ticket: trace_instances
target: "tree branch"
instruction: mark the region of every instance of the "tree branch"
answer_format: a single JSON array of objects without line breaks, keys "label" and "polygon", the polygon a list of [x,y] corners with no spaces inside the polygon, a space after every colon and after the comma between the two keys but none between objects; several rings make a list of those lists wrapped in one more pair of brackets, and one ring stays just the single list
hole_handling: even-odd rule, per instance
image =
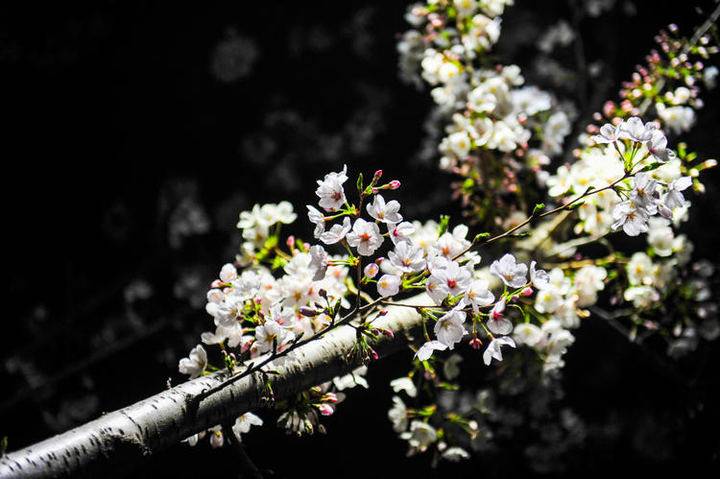
[{"label": "tree branch", "polygon": [[[260,373],[247,376],[225,387],[220,388],[228,374],[223,372],[189,381],[125,408],[105,415],[84,425],[21,450],[0,457],[0,478],[117,476],[128,472],[141,463],[144,457],[171,446],[192,435],[215,425],[222,424],[262,405],[265,401]],[[359,365],[347,360],[356,340],[355,328],[344,326],[333,330],[319,340],[307,343],[295,351],[295,359],[282,366],[272,363],[268,366],[279,372],[274,376],[272,385],[275,398],[283,398],[350,372]],[[373,347],[382,358],[396,352],[411,342],[421,341],[421,317],[413,308],[390,306],[387,314],[373,322],[376,327],[390,329],[395,333],[394,339],[383,335]],[[424,293],[405,300],[406,304],[426,305],[429,300]],[[216,388],[217,392],[207,397],[206,392]]]}]

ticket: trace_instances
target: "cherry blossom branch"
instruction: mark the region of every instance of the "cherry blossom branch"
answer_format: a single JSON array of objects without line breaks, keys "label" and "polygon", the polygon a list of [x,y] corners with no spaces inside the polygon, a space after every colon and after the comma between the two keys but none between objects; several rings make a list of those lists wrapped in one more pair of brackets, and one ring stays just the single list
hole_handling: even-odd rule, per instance
[{"label": "cherry blossom branch", "polygon": [[[217,373],[188,381],[120,410],[106,414],[84,425],[21,450],[9,453],[0,458],[0,478],[70,477],[95,477],[127,474],[146,457],[176,444],[183,439],[264,405],[266,398],[262,392],[262,381],[257,374],[249,374],[226,385],[227,373]],[[297,347],[293,360],[281,365],[271,364],[278,374],[273,375],[273,391],[276,399],[284,398],[352,371],[359,365],[347,359],[356,343],[356,332],[351,328],[340,328],[336,326],[319,340],[302,342],[302,347]],[[380,357],[386,357],[404,348],[408,343],[422,340],[422,318],[414,309],[389,306],[387,314],[374,321],[374,327],[389,329],[395,332],[394,337],[381,335],[373,346]],[[407,304],[426,304],[429,300],[425,293],[402,301]],[[217,392],[196,403],[196,407],[188,407],[192,399],[222,385]]]},{"label": "cherry blossom branch", "polygon": [[613,188],[623,181],[634,176],[636,173],[626,173],[622,177],[603,187],[598,189],[588,188],[585,192],[566,203],[546,212],[538,213],[537,209],[529,216],[525,220],[511,228],[497,235],[488,238],[483,241],[481,236],[476,236],[469,246],[452,259],[456,260],[470,251],[475,247],[484,246],[509,236],[532,222],[532,221],[553,215],[563,211],[568,211],[572,209],[573,205],[587,197]]}]

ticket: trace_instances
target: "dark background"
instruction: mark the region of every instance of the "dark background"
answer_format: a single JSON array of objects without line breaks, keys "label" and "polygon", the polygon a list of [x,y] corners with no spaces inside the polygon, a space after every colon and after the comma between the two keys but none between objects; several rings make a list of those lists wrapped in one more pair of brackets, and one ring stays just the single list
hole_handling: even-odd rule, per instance
[{"label": "dark background", "polygon": [[[3,117],[3,215],[5,302],[0,339],[0,434],[9,436],[11,451],[162,390],[169,376],[178,383],[177,362],[211,323],[202,309],[204,293],[220,265],[231,259],[241,240],[234,227],[238,212],[260,202],[292,201],[298,211],[314,198],[314,179],[347,163],[353,174],[381,169],[404,182],[400,197],[407,216],[428,219],[440,212],[459,213],[449,199],[449,178],[421,153],[424,118],[431,106],[429,95],[397,80],[396,34],[408,28],[403,19],[406,1],[354,2],[19,2],[0,5],[0,75]],[[588,424],[588,439],[559,459],[554,474],[661,473],[718,467],[718,347],[714,344],[679,362],[665,357],[663,350],[633,346],[597,319],[589,319],[567,357],[564,402]],[[313,473],[349,477],[511,476],[534,473],[533,463],[522,456],[521,444],[465,464],[430,469],[428,457],[405,459],[405,443],[396,438],[386,417],[391,395],[386,381],[403,373],[408,359],[398,356],[370,368],[371,390],[355,390],[328,423],[329,435],[296,440],[269,426],[246,435],[247,450],[261,467],[275,470],[278,477],[301,477]],[[588,83],[587,98],[615,98],[618,85],[653,46],[653,34],[673,20],[687,33],[701,21],[690,2],[636,2],[637,13],[629,16],[621,5],[597,19],[580,23],[587,60],[603,59],[600,77]],[[572,14],[566,1],[523,2],[505,14],[499,57],[530,65],[536,54],[530,47],[543,29]],[[226,451],[211,451],[205,442],[192,450],[182,444],[153,458],[136,476],[185,477],[232,473],[234,458]],[[687,233],[696,241],[696,255],[718,263],[719,174],[707,174],[708,195],[696,199]],[[719,152],[716,92],[709,93],[696,130],[685,138],[706,158]],[[140,283],[151,287],[151,295],[138,301],[130,297]],[[293,230],[310,237],[302,214]],[[591,94],[605,84],[612,85],[605,96]],[[577,100],[579,93],[569,89],[566,96]]]}]

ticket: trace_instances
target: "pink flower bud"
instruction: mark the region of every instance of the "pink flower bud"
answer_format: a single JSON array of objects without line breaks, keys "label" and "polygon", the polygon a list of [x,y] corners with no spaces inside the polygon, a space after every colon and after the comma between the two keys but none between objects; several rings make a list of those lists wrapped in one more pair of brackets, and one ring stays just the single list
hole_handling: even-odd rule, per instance
[{"label": "pink flower bud", "polygon": [[400,181],[396,180],[394,180],[389,183],[389,187],[391,190],[395,190],[399,188],[400,188],[401,184]]},{"label": "pink flower bud", "polygon": [[366,277],[370,278],[374,278],[378,273],[379,272],[379,268],[377,264],[375,263],[369,263],[364,269],[364,273]]},{"label": "pink flower bud", "polygon": [[482,348],[482,342],[478,337],[474,337],[474,338],[470,340],[469,344],[473,349],[478,350]]},{"label": "pink flower bud", "polygon": [[334,412],[334,411],[333,407],[328,404],[321,404],[317,406],[320,413],[324,416],[331,416]]},{"label": "pink flower bud", "polygon": [[370,348],[370,353],[373,360],[376,361],[379,359],[379,355],[378,354],[374,349]]},{"label": "pink flower bud", "polygon": [[216,279],[211,284],[211,288],[222,288],[225,283],[220,280]]},{"label": "pink flower bud", "polygon": [[384,309],[378,312],[378,317],[382,317],[388,314],[388,310]]},{"label": "pink flower bud", "polygon": [[289,249],[294,249],[295,241],[295,237],[292,235],[290,235],[286,240],[286,244]]},{"label": "pink flower bud", "polygon": [[324,394],[322,398],[322,401],[329,403],[333,403],[333,404],[338,402],[338,398],[336,394],[332,392],[327,392],[329,393]]},{"label": "pink flower bud", "polygon": [[374,178],[373,176],[374,181],[375,181],[379,180],[382,176],[383,175],[383,171],[382,169],[378,169],[374,174]]},{"label": "pink flower bud", "polygon": [[533,293],[533,288],[531,287],[527,287],[522,290],[521,295],[524,297],[528,297],[532,295]]}]

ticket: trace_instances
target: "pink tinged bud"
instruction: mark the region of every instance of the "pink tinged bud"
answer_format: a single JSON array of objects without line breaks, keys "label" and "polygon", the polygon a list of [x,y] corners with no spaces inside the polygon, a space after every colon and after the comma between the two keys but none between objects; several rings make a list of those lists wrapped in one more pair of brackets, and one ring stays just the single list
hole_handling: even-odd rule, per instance
[{"label": "pink tinged bud", "polygon": [[225,283],[224,283],[220,280],[215,279],[211,284],[211,287],[214,288],[221,288],[223,287]]},{"label": "pink tinged bud", "polygon": [[492,318],[496,320],[501,318],[503,317],[503,313],[506,305],[505,300],[502,300],[497,303],[496,303],[491,312],[491,314]]},{"label": "pink tinged bud", "polygon": [[327,392],[322,398],[323,401],[329,403],[333,403],[333,404],[338,402],[338,398],[336,394],[331,392]]},{"label": "pink tinged bud", "polygon": [[527,287],[522,290],[521,295],[524,297],[528,297],[532,295],[533,293],[533,288],[531,287]]},{"label": "pink tinged bud", "polygon": [[333,407],[328,404],[321,404],[317,406],[320,413],[324,416],[331,416],[334,412],[334,411]]},{"label": "pink tinged bud", "polygon": [[469,343],[469,344],[473,349],[478,350],[482,348],[482,342],[479,338],[475,337],[476,338],[471,339]]},{"label": "pink tinged bud", "polygon": [[379,272],[379,268],[377,264],[375,263],[369,263],[364,269],[364,273],[366,277],[370,278],[374,278],[378,273]]},{"label": "pink tinged bud", "polygon": [[378,312],[378,317],[382,317],[388,314],[388,310],[384,309]]},{"label": "pink tinged bud", "polygon": [[372,359],[372,360],[376,361],[379,360],[379,356],[377,352],[374,349],[370,348],[370,352]]},{"label": "pink tinged bud", "polygon": [[378,169],[374,174],[374,177],[373,177],[375,181],[379,180],[382,176],[383,175],[383,171],[382,169]]},{"label": "pink tinged bud", "polygon": [[389,183],[389,187],[391,190],[395,190],[399,188],[400,188],[401,184],[400,181],[396,180],[394,180]]},{"label": "pink tinged bud", "polygon": [[372,193],[375,194],[376,194],[380,191],[379,190],[377,187],[373,187],[372,189]]},{"label": "pink tinged bud", "polygon": [[286,244],[288,248],[292,250],[294,247],[295,241],[295,237],[292,235],[290,235],[286,240]]},{"label": "pink tinged bud", "polygon": [[[388,329],[382,329],[381,332],[386,336],[390,338],[394,338],[394,333],[392,330]],[[387,314],[387,311],[385,311],[385,314]]]}]

